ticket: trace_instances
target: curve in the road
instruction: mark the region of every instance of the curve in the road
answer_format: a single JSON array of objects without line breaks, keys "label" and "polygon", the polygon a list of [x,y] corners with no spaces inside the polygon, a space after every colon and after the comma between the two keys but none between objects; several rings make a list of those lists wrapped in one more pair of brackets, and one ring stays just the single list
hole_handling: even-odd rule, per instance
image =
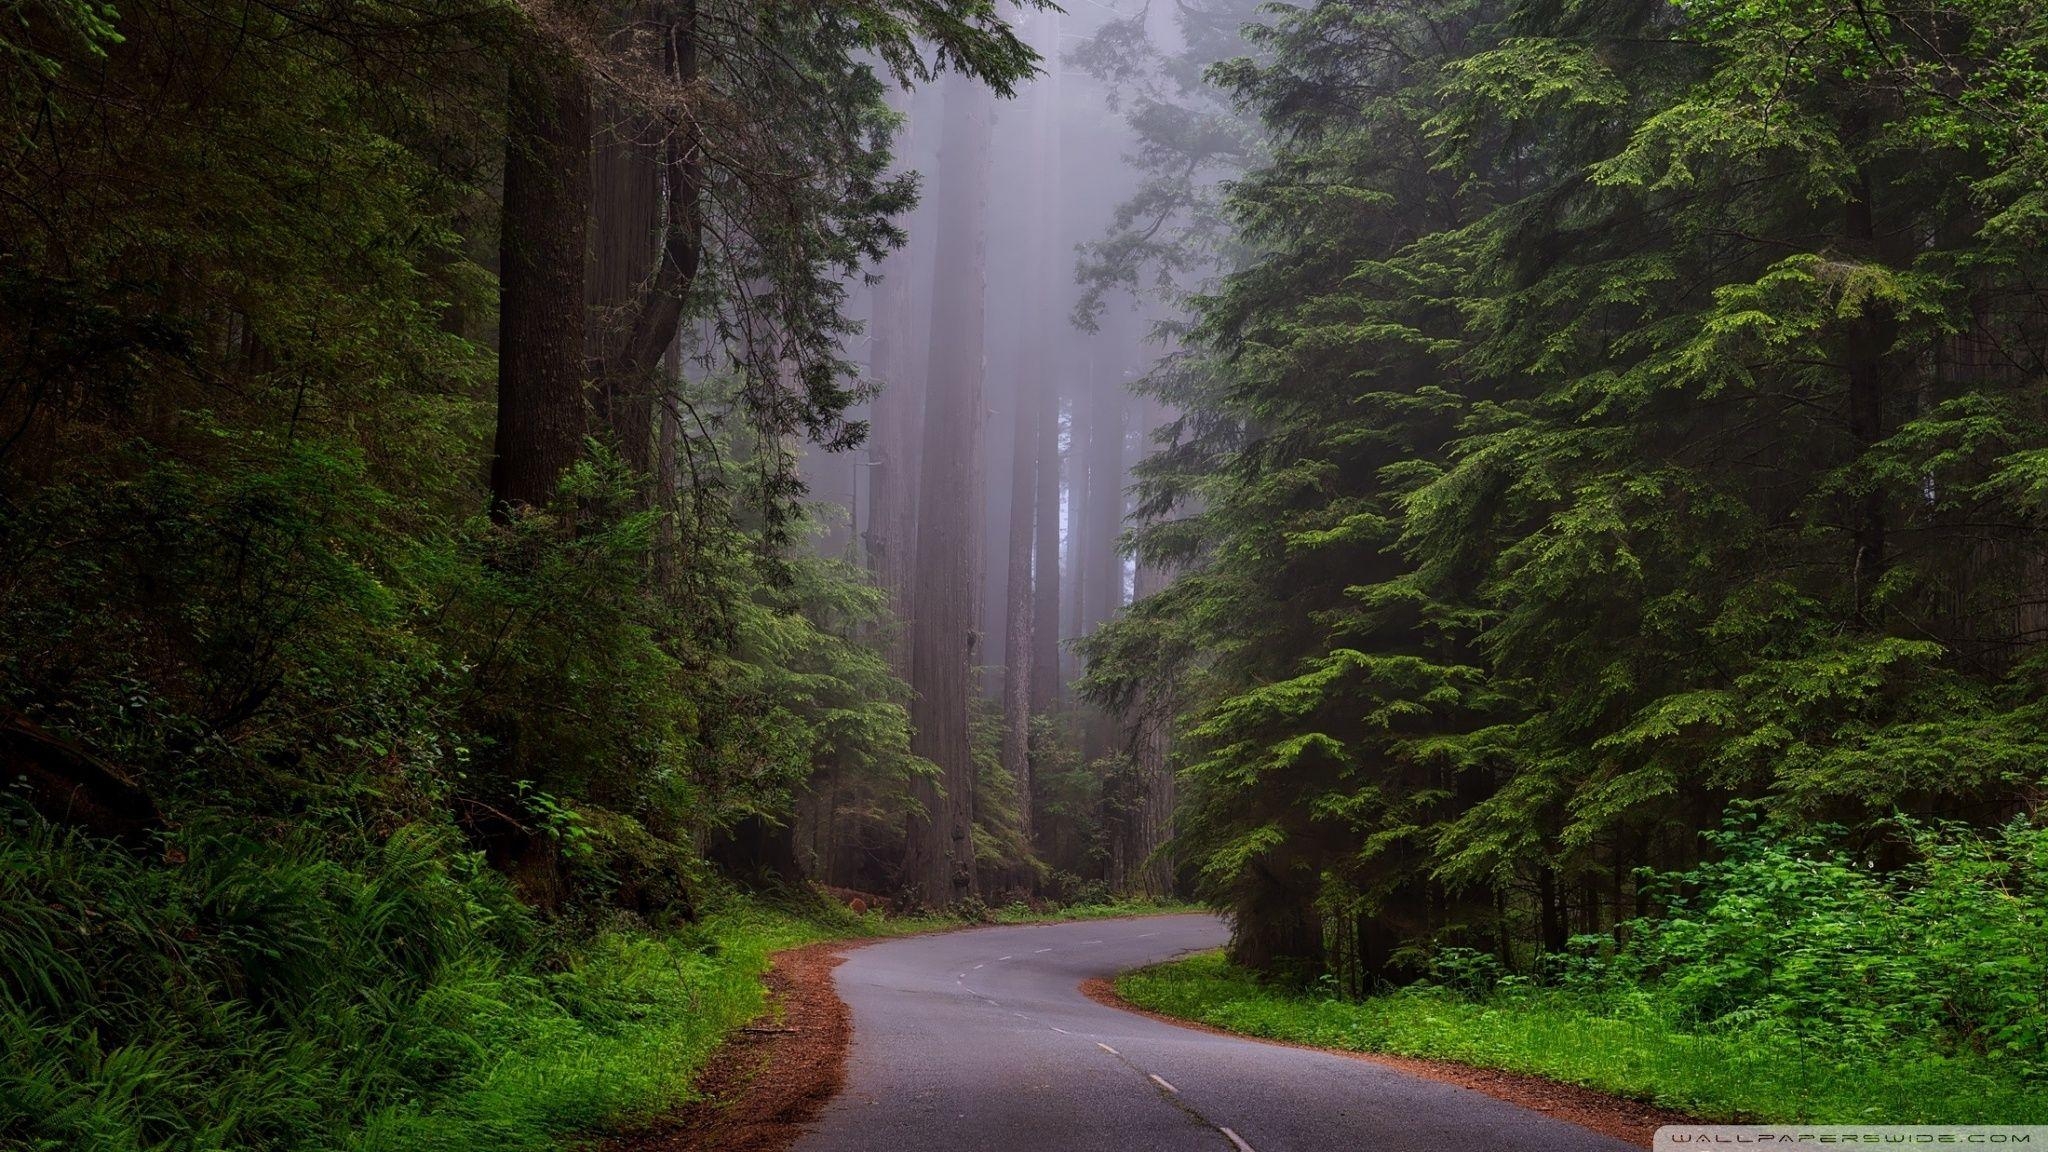
[{"label": "curve in the road", "polygon": [[1545,1152],[1622,1152],[1634,1146],[1482,1094],[1347,1057],[1192,1030],[1098,1004],[1080,993],[1082,982],[1224,943],[1228,931],[1214,916],[1188,915],[987,929],[903,939],[858,949],[835,973],[839,993],[853,1010],[854,1040],[845,1088],[798,1145],[798,1152],[1179,1152],[1208,1149],[1248,1152],[1432,1152],[1471,1149],[1539,1149]]}]

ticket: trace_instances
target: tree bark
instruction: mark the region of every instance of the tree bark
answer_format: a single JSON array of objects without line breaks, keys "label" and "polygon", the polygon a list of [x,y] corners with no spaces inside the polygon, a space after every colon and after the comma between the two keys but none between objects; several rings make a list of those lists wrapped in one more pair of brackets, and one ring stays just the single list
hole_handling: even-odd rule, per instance
[{"label": "tree bark", "polygon": [[913,750],[939,766],[940,780],[920,779],[916,789],[923,810],[910,817],[903,880],[916,898],[929,905],[946,905],[974,891],[972,800],[974,773],[969,728],[978,574],[977,458],[982,424],[986,214],[990,151],[990,96],[978,83],[956,77],[949,80],[941,145],[942,181],[936,232],[933,338],[921,459],[911,642]]},{"label": "tree bark", "polygon": [[590,184],[591,113],[587,82],[578,64],[565,55],[542,47],[514,64],[509,78],[507,137],[500,247],[500,364],[491,487],[493,515],[503,519],[517,509],[544,507],[551,500],[562,475],[578,458],[585,429],[584,292]]},{"label": "tree bark", "polygon": [[[1066,434],[1064,473],[1066,480],[1065,512],[1064,587],[1066,601],[1060,638],[1064,642],[1085,634],[1084,590],[1090,541],[1086,520],[1089,498],[1090,475],[1088,470],[1090,422],[1086,414],[1087,381],[1092,380],[1093,357],[1085,361],[1092,371],[1077,373],[1069,378],[1082,386],[1069,388],[1064,407]],[[1061,684],[1068,682],[1076,658],[1070,650],[1062,647],[1059,660]]]},{"label": "tree bark", "polygon": [[[922,431],[925,358],[919,346],[913,317],[915,260],[911,244],[890,253],[879,269],[881,281],[875,290],[869,368],[880,389],[873,406],[873,427],[868,446],[869,502],[866,549],[871,570],[889,595],[892,614],[907,627],[912,617],[912,572],[916,544],[917,450]],[[910,672],[909,632],[903,629],[890,641],[889,655],[892,668],[907,680]],[[904,154],[908,154],[916,120],[905,130]],[[891,90],[891,107],[901,111],[901,93]]]},{"label": "tree bark", "polygon": [[1088,432],[1087,540],[1083,552],[1085,567],[1081,632],[1083,636],[1113,616],[1122,599],[1122,559],[1117,542],[1124,514],[1123,416],[1126,397],[1122,370],[1126,360],[1122,323],[1105,323],[1098,371],[1090,382],[1092,391]]},{"label": "tree bark", "polygon": [[[1137,891],[1154,898],[1172,894],[1176,872],[1166,848],[1174,833],[1174,812],[1177,801],[1176,782],[1170,763],[1172,717],[1177,710],[1176,687],[1169,677],[1165,682],[1148,683],[1135,704],[1132,715],[1132,753],[1139,779],[1139,811],[1135,821],[1137,870],[1132,883]],[[1157,593],[1170,582],[1170,572],[1138,561],[1133,582],[1134,601]],[[1158,401],[1148,398],[1135,404],[1141,414],[1136,421],[1149,448],[1152,433],[1166,420]]]},{"label": "tree bark", "polygon": [[[641,274],[633,302],[620,310],[601,362],[606,397],[620,396],[627,434],[644,443],[651,434],[652,398],[656,393],[661,362],[677,339],[684,311],[702,260],[702,146],[691,116],[672,109],[648,129],[659,132],[659,170],[637,174],[659,192],[663,206],[658,231],[660,242],[649,269]],[[664,65],[677,84],[687,88],[699,77],[695,0],[684,0],[664,38]]]},{"label": "tree bark", "polygon": [[1027,338],[1021,358],[1011,416],[1013,450],[1007,547],[1005,646],[1003,761],[1013,780],[1018,802],[1018,827],[1027,846],[1032,840],[1033,789],[1029,747],[1031,712],[1034,594],[1032,586],[1032,553],[1036,531],[1037,459],[1038,428],[1034,419],[1038,393],[1044,386],[1041,341]]},{"label": "tree bark", "polygon": [[1057,704],[1061,693],[1059,608],[1060,600],[1060,491],[1059,392],[1045,348],[1058,346],[1062,318],[1049,304],[1056,297],[1049,254],[1056,243],[1061,180],[1058,105],[1060,88],[1059,13],[1051,10],[1042,14],[1041,52],[1048,67],[1034,111],[1034,146],[1038,186],[1033,202],[1033,265],[1029,289],[1038,303],[1025,344],[1037,350],[1040,378],[1029,416],[1035,427],[1035,524],[1030,705],[1033,712],[1046,712]]},{"label": "tree bark", "polygon": [[[594,362],[608,364],[619,357],[655,265],[662,224],[662,174],[655,126],[614,99],[600,101],[592,164],[592,265],[588,288],[587,353]],[[624,464],[645,478],[653,471],[656,398],[663,381],[659,371],[634,378],[607,372],[596,397],[601,421]]]}]

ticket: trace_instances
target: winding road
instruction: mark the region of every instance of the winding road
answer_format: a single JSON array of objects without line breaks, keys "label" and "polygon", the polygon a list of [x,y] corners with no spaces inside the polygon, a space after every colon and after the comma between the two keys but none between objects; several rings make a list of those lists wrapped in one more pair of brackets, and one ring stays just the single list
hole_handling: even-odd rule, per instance
[{"label": "winding road", "polygon": [[1227,929],[1211,915],[1180,915],[977,930],[897,940],[858,949],[836,970],[837,990],[853,1011],[854,1037],[846,1086],[797,1146],[798,1152],[1397,1152],[1506,1149],[1552,1152],[1624,1152],[1634,1146],[1464,1088],[1419,1078],[1364,1061],[1187,1029],[1097,1004],[1078,991],[1081,982],[1224,943]]}]

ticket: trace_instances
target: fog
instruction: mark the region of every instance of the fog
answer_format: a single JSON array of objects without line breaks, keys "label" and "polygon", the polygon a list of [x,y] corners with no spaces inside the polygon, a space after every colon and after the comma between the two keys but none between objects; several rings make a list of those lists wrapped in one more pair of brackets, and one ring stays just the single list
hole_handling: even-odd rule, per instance
[{"label": "fog", "polygon": [[[1101,77],[1083,64],[1104,52],[1104,35],[1142,33],[1150,50],[1171,54],[1183,46],[1176,21],[1144,8],[1082,3],[1068,11],[1022,17],[1019,31],[1041,56],[1041,75],[1005,100],[950,79],[904,97],[898,163],[920,176],[919,208],[902,220],[909,242],[854,298],[866,330],[851,359],[868,367],[870,387],[884,392],[858,411],[872,426],[868,444],[847,454],[810,449],[805,460],[806,483],[830,525],[819,545],[829,553],[883,570],[889,484],[873,484],[873,471],[889,468],[892,447],[919,443],[928,391],[962,383],[930,377],[934,349],[960,334],[933,331],[933,306],[946,298],[979,293],[982,348],[979,417],[973,429],[976,488],[975,664],[981,669],[981,692],[997,694],[1008,657],[1004,615],[1009,586],[1006,558],[1014,516],[1036,523],[1036,492],[1017,492],[1017,481],[1048,468],[1058,476],[1051,517],[1058,541],[1060,682],[1080,672],[1067,641],[1085,634],[1130,601],[1144,582],[1117,542],[1132,508],[1129,473],[1169,414],[1133,388],[1168,351],[1162,328],[1181,317],[1178,297],[1189,281],[1163,282],[1153,269],[1137,268],[1142,284],[1116,283],[1090,292],[1080,281],[1096,263],[1087,250],[1118,232],[1118,217],[1141,187],[1133,94],[1155,78],[1143,66]],[[941,275],[938,264],[939,217],[974,195],[974,175],[941,145],[947,101],[985,104],[987,201],[979,207],[979,265]],[[1033,420],[1037,388],[1050,390],[1058,426],[1051,446],[1040,450],[1018,472],[1016,424]],[[906,289],[910,305],[892,316],[883,299]],[[1076,315],[1086,297],[1094,314]],[[890,347],[908,352],[892,365]]]},{"label": "fog", "polygon": [[[910,686],[914,750],[942,767],[946,779],[919,797],[943,825],[973,827],[976,783],[961,776],[974,757],[973,716],[1002,714],[1002,761],[1020,809],[1021,833],[1052,866],[1084,870],[1080,855],[1101,847],[1061,842],[1061,829],[1031,826],[1061,805],[1031,778],[1056,763],[1098,791],[1119,770],[1128,774],[1143,831],[1107,848],[1111,879],[1124,886],[1168,833],[1172,786],[1159,722],[1105,713],[1081,700],[1074,684],[1086,669],[1074,645],[1165,579],[1136,561],[1125,537],[1135,510],[1132,472],[1174,413],[1141,385],[1170,353],[1188,295],[1212,283],[1219,263],[1204,243],[1216,189],[1235,167],[1218,99],[1202,85],[1201,65],[1243,51],[1235,30],[1248,6],[1109,6],[1088,0],[1066,11],[1023,14],[1015,26],[1041,57],[1039,74],[1005,99],[955,77],[898,96],[897,164],[920,179],[919,206],[901,220],[908,242],[852,292],[864,331],[847,358],[865,367],[871,396],[856,414],[870,424],[866,444],[848,452],[806,451],[804,477],[825,525],[816,546],[874,573],[902,625],[891,658]],[[953,884],[936,858],[924,886],[937,892]],[[917,831],[904,879],[918,884]]]}]

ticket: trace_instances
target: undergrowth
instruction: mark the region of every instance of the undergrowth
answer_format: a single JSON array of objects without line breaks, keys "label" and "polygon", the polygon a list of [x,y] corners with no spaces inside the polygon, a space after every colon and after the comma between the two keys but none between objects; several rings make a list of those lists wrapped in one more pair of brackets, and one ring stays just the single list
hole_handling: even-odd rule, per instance
[{"label": "undergrowth", "polygon": [[[598,922],[543,921],[518,902],[508,885],[448,829],[413,824],[382,835],[316,834],[301,824],[259,829],[195,820],[139,849],[60,829],[14,807],[0,841],[0,1148],[56,1152],[464,1152],[555,1148],[568,1136],[627,1125],[685,1101],[701,1064],[724,1035],[764,1010],[763,974],[774,951],[828,939],[901,934],[967,924],[960,916],[885,918],[810,897],[779,905],[731,894],[709,902],[696,921],[657,931],[617,912]],[[973,919],[1004,922],[1136,914],[1164,907],[1128,901],[1032,911],[1019,904]]]},{"label": "undergrowth", "polygon": [[1740,813],[1710,840],[1711,861],[1655,880],[1661,912],[1626,924],[1620,936],[1578,936],[1567,953],[1540,954],[1526,971],[1510,971],[1495,955],[1448,947],[1431,956],[1430,980],[1360,1000],[1261,982],[1217,956],[1203,956],[1127,975],[1118,988],[1141,1007],[1249,1034],[1352,1050],[1394,1053],[1532,1073],[1658,1103],[1709,1119],[1752,1118],[1767,1122],[2048,1123],[2048,831],[2022,819],[1994,832],[1904,823],[1886,848],[1909,858],[1886,869],[1848,846],[1839,829],[1793,832]]},{"label": "undergrowth", "polygon": [[1705,1119],[1780,1122],[1961,1123],[2048,1124],[2048,1093],[1980,1056],[1946,1056],[1908,1049],[1879,1050],[1857,1060],[1785,1040],[1740,1033],[1690,1033],[1646,1007],[1636,1011],[1563,992],[1531,989],[1474,997],[1441,989],[1412,989],[1355,1002],[1266,985],[1214,952],[1128,974],[1117,980],[1118,993],[1139,1007],[1244,1034],[1343,1050],[1395,1054],[1528,1073],[1651,1102]]},{"label": "undergrowth", "polygon": [[693,924],[658,933],[626,922],[569,929],[543,924],[519,904],[501,879],[439,829],[403,826],[373,845],[286,831],[262,837],[224,826],[188,826],[151,847],[149,858],[18,814],[0,844],[0,1146],[44,1152],[158,1150],[510,1150],[553,1147],[557,1136],[619,1122],[678,1102],[719,1037],[762,1010],[761,974],[772,951],[816,940],[883,931],[875,920],[821,904],[790,911],[729,897]]}]

